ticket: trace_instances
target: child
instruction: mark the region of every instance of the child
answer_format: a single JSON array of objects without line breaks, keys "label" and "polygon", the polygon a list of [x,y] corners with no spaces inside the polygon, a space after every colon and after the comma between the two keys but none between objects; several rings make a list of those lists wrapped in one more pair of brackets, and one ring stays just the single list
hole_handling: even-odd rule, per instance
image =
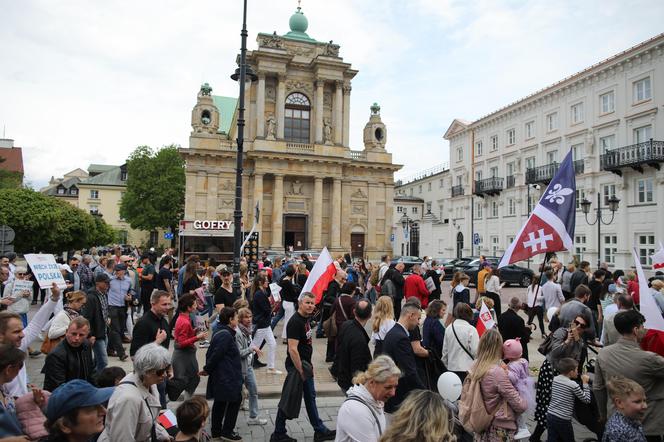
[{"label": "child", "polygon": [[[506,340],[503,345],[503,358],[509,361],[507,366],[509,380],[522,397],[526,399],[528,403],[528,411],[532,413],[535,407],[535,384],[534,380],[529,374],[528,361],[521,357],[523,349],[519,338]],[[523,413],[517,416],[517,423],[518,429],[514,438],[517,440],[529,437],[530,433]]]},{"label": "child", "polygon": [[174,440],[177,442],[205,442],[211,439],[204,429],[209,413],[209,407],[206,400],[199,396],[196,396],[183,402],[176,410],[176,418],[179,431]]},{"label": "child", "polygon": [[454,308],[458,302],[463,302],[470,305],[470,290],[467,288],[469,284],[469,277],[461,272],[457,272],[454,276],[452,283],[452,288],[453,306]]},{"label": "child", "polygon": [[575,396],[584,403],[589,404],[591,399],[589,385],[589,376],[585,374],[581,375],[583,388],[580,387],[578,383],[574,381],[578,376],[578,362],[572,358],[562,358],[558,363],[558,371],[561,373],[554,378],[552,386],[551,400],[547,412],[547,420],[548,442],[575,442],[574,433],[572,425],[572,418],[574,410]]},{"label": "child", "polygon": [[644,389],[638,384],[632,380],[620,377],[616,377],[607,383],[607,388],[616,411],[608,420],[602,440],[602,442],[646,442],[646,438],[641,424],[647,407]]},{"label": "child", "polygon": [[120,367],[114,366],[106,367],[98,374],[96,379],[97,387],[101,388],[117,386],[122,379],[126,376],[126,372]]}]

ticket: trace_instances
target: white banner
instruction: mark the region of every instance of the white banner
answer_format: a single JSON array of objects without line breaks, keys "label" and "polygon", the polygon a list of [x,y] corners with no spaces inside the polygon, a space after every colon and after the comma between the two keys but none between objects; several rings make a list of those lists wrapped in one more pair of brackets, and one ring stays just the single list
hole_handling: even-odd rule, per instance
[{"label": "white banner", "polygon": [[40,288],[45,289],[51,288],[52,284],[54,282],[62,289],[67,288],[66,283],[61,273],[58,265],[55,261],[54,256],[49,254],[26,254],[25,258],[39,284]]},{"label": "white banner", "polygon": [[24,296],[24,292],[28,292],[32,295],[33,286],[34,282],[29,280],[21,280],[15,279],[13,289],[11,295],[7,295],[12,298],[19,298]]}]

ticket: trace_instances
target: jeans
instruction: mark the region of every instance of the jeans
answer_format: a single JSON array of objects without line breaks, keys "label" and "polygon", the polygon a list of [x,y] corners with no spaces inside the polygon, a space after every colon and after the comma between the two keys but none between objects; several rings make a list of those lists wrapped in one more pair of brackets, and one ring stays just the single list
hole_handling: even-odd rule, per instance
[{"label": "jeans", "polygon": [[[277,313],[273,318],[271,322],[270,328],[273,330],[281,319],[285,317],[285,313],[283,305],[283,300],[281,306]],[[284,327],[285,329],[285,324]]]},{"label": "jeans", "polygon": [[96,373],[100,373],[108,364],[107,347],[107,337],[102,339],[96,339],[94,344],[93,349],[95,364],[95,369]]},{"label": "jeans", "polygon": [[214,438],[224,435],[231,435],[234,431],[241,404],[241,401],[237,402],[229,402],[214,400],[211,415],[211,436]]},{"label": "jeans", "polygon": [[289,321],[293,315],[295,311],[295,305],[291,302],[287,301],[283,301],[285,302],[282,302],[282,308],[285,313],[285,317],[284,322],[282,333],[282,339],[286,339],[287,337],[287,325]]},{"label": "jeans", "polygon": [[547,412],[547,442],[575,442],[573,428],[571,420],[563,420]]},{"label": "jeans", "polygon": [[118,357],[123,357],[125,354],[125,350],[122,344],[123,331],[126,326],[127,316],[127,312],[126,307],[109,306],[109,317],[111,321],[111,324],[109,336],[109,342],[112,350],[115,351]]},{"label": "jeans", "polygon": [[251,365],[247,366],[247,373],[244,379],[245,384],[249,393],[249,404],[250,418],[256,418],[258,415],[258,399],[257,384],[255,374]]},{"label": "jeans", "polygon": [[[308,418],[315,432],[324,432],[328,431],[319,416],[315,400],[316,396],[313,376],[303,381],[303,396],[307,412]],[[276,417],[274,435],[283,435],[287,434],[286,425],[286,418],[281,410],[279,410]]]}]

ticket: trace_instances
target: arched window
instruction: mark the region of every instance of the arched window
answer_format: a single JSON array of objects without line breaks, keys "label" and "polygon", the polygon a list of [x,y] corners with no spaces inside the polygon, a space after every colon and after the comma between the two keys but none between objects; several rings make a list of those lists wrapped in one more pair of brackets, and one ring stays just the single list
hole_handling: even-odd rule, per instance
[{"label": "arched window", "polygon": [[297,92],[291,94],[286,98],[285,107],[284,130],[284,137],[286,141],[308,144],[310,141],[310,103],[308,98],[302,93]]}]

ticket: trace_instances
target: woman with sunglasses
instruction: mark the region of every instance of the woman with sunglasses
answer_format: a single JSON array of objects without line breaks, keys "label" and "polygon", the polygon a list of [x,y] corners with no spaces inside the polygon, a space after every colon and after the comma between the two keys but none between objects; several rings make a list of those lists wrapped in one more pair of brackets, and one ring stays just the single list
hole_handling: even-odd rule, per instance
[{"label": "woman with sunglasses", "polygon": [[554,377],[559,374],[557,367],[558,362],[563,358],[572,358],[580,363],[583,354],[585,354],[586,344],[583,338],[583,334],[590,324],[591,318],[586,313],[582,313],[573,320],[568,328],[560,327],[553,333],[551,348],[541,366],[537,382],[535,419],[537,424],[533,434],[530,439],[532,441],[539,441],[542,434],[546,428],[546,414],[551,398],[552,385]]},{"label": "woman with sunglasses", "polygon": [[161,407],[157,385],[169,377],[171,365],[171,357],[168,350],[155,343],[150,343],[143,346],[135,353],[133,362],[134,371],[123,378],[116,388],[108,403],[105,427],[97,442],[123,441],[128,442],[170,441],[170,437],[166,430],[156,421]]}]

